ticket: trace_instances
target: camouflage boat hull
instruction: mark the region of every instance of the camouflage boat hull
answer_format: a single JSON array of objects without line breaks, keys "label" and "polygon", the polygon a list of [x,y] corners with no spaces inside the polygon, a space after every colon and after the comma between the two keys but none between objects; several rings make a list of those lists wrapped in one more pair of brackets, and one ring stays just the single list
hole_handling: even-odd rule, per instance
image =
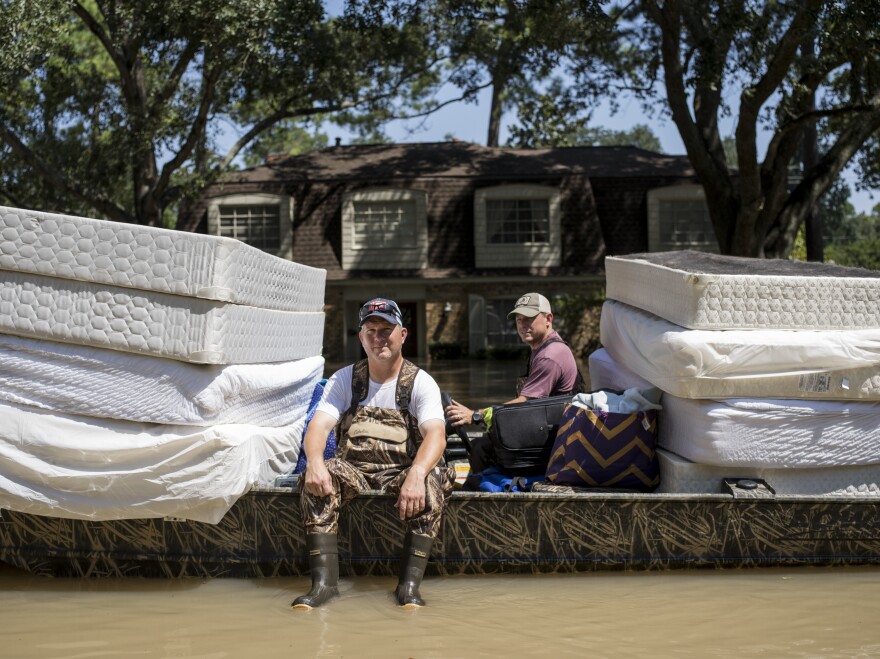
[{"label": "camouflage boat hull", "polygon": [[[760,490],[747,494],[680,495],[605,493],[453,493],[428,570],[434,574],[643,570],[809,565],[880,565],[880,501],[871,498],[763,496]],[[82,521],[0,511],[0,560],[34,573],[61,576],[116,577],[268,577],[307,574],[304,535],[299,516],[299,497],[289,489],[272,488],[252,491],[237,502],[219,524],[157,519]],[[403,532],[389,496],[373,492],[355,499],[343,517],[340,532],[341,573],[351,575],[395,575]]]}]

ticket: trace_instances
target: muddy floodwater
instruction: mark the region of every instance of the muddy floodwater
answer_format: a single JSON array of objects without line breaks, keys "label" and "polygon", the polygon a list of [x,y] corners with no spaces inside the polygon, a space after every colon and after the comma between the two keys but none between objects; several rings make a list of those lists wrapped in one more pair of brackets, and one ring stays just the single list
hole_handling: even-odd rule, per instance
[{"label": "muddy floodwater", "polygon": [[355,577],[341,579],[341,596],[311,613],[288,609],[291,598],[308,589],[308,578],[249,580],[94,580],[42,578],[0,567],[0,656],[20,658],[180,657],[210,659],[241,657],[804,657],[880,657],[880,570],[815,568],[647,573],[428,577],[421,588],[429,606],[418,610],[402,610],[391,601],[394,578]]}]

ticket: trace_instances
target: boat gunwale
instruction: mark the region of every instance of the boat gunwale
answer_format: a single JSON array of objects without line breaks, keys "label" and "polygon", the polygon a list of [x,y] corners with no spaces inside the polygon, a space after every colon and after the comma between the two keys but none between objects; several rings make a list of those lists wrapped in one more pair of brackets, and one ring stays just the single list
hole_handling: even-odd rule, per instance
[{"label": "boat gunwale", "polygon": [[[549,492],[483,492],[463,490],[454,490],[450,496],[450,501],[460,500],[483,499],[493,501],[509,499],[527,501],[603,501],[686,501],[746,502],[809,503],[873,503],[880,504],[880,493],[812,494],[777,494],[761,496],[737,496],[727,493],[664,493],[610,492],[606,490],[599,492],[573,492],[569,493]],[[273,496],[284,495],[299,496],[295,489],[284,487],[262,486],[254,488],[244,495]],[[394,499],[395,495],[377,490],[369,490],[362,493],[357,497],[372,497]]]}]

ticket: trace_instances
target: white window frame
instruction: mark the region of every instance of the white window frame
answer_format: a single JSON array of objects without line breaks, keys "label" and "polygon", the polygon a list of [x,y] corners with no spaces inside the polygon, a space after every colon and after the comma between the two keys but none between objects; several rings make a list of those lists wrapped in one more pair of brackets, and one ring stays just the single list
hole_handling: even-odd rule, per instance
[{"label": "white window frame", "polygon": [[[479,189],[475,192],[474,207],[474,227],[475,265],[479,268],[521,267],[549,267],[561,265],[561,193],[557,188],[531,184],[512,184]],[[491,200],[544,200],[548,201],[549,219],[549,234],[547,243],[526,243],[522,244],[500,243],[490,243],[488,233],[487,202]]]},{"label": "white window frame", "polygon": [[207,205],[208,234],[220,236],[220,206],[278,206],[279,214],[279,228],[280,246],[278,250],[265,250],[273,255],[292,260],[294,202],[290,196],[265,193],[248,193],[244,194],[234,194],[211,198]]},{"label": "white window frame", "polygon": [[[682,185],[651,189],[647,192],[648,212],[648,244],[650,252],[671,251],[689,249],[708,252],[719,252],[717,240],[711,240],[704,243],[666,242],[661,242],[660,219],[660,210],[661,202],[686,202],[701,201],[705,206],[705,193],[702,186],[695,184],[691,185]],[[708,207],[706,211],[708,218]],[[714,231],[711,236],[714,238]]]},{"label": "white window frame", "polygon": [[[427,196],[423,191],[407,189],[385,189],[359,190],[343,194],[342,211],[342,266],[344,270],[367,269],[387,270],[398,269],[422,269],[427,267],[428,244],[427,233]],[[396,202],[413,203],[415,207],[414,226],[415,239],[412,247],[360,247],[355,244],[355,204],[359,202]]]}]

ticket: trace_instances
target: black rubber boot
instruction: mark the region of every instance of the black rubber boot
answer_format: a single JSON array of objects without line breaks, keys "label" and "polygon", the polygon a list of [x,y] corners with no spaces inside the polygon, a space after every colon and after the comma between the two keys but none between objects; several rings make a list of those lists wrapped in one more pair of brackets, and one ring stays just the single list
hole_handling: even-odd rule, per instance
[{"label": "black rubber boot", "polygon": [[312,587],[309,593],[295,599],[292,604],[292,608],[305,609],[310,609],[321,606],[334,596],[338,595],[338,575],[339,577],[337,538],[336,534],[315,533],[306,535],[307,546],[309,553],[309,562],[312,580]]},{"label": "black rubber boot", "polygon": [[425,570],[433,543],[433,539],[427,536],[410,532],[406,536],[400,571],[399,582],[395,592],[399,605],[408,608],[425,606],[425,601],[420,597],[419,589]]}]

